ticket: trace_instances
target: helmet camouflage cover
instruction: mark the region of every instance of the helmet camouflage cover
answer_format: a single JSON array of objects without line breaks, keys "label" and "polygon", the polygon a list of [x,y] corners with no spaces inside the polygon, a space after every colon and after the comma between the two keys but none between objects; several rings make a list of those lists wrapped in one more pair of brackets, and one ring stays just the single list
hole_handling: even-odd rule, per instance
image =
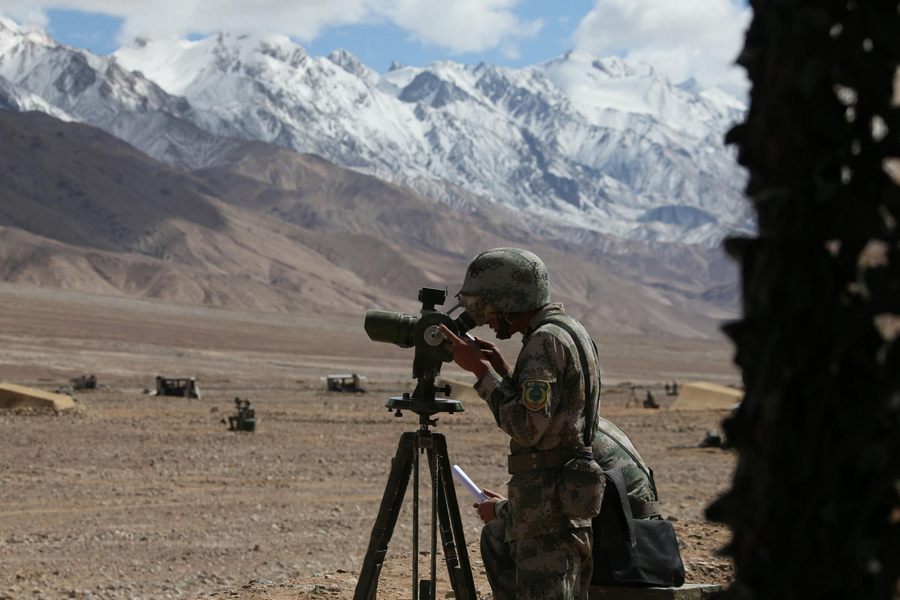
[{"label": "helmet camouflage cover", "polygon": [[543,307],[550,302],[550,286],[548,272],[542,260],[530,251],[516,248],[496,248],[482,253],[475,257],[468,266],[460,294],[460,299],[472,317],[482,325],[485,321],[485,308],[504,314],[523,312]]}]

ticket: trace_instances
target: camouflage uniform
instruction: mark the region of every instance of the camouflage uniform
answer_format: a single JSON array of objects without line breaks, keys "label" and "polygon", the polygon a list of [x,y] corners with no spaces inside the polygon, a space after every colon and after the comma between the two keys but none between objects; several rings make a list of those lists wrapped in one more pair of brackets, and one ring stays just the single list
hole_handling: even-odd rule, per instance
[{"label": "camouflage uniform", "polygon": [[[625,433],[609,420],[599,418],[599,427],[593,439],[593,455],[604,470],[621,469],[627,488],[627,494],[633,513],[648,518],[658,514],[658,499],[654,484],[648,476],[650,471]],[[517,549],[515,541],[507,541],[507,532],[510,528],[508,502],[504,500],[496,504],[495,509],[497,518],[483,526],[481,537],[481,552],[487,576],[496,599],[501,600],[517,598],[515,583]],[[572,543],[560,545],[562,552],[571,552]],[[556,597],[571,597],[576,594],[567,594]],[[590,549],[588,549],[588,560],[590,560]],[[593,540],[591,544],[600,542]]]},{"label": "camouflage uniform", "polygon": [[[501,377],[491,369],[477,382],[475,389],[488,404],[499,427],[510,436],[510,460],[533,453],[559,452],[567,456],[585,450],[582,435],[584,424],[585,381],[577,348],[568,332],[558,325],[546,321],[550,318],[564,318],[578,332],[582,347],[587,349],[591,386],[599,391],[599,365],[588,334],[579,323],[566,315],[561,304],[547,304],[530,321],[523,336],[523,346],[510,377]],[[514,473],[508,484],[508,507],[504,509],[504,538],[516,560],[506,562],[505,568],[515,568],[515,587],[509,596],[523,600],[533,598],[586,598],[591,575],[591,519],[571,520],[562,515],[559,498],[561,468],[539,468]],[[495,598],[507,597],[502,589],[495,587]],[[504,568],[504,564],[488,565],[490,558],[485,558],[486,568]]]}]

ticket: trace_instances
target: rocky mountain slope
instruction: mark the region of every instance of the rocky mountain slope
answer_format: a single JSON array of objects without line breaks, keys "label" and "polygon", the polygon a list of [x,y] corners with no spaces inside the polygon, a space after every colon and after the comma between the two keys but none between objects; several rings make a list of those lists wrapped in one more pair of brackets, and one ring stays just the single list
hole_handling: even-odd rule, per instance
[{"label": "rocky mountain slope", "polygon": [[20,91],[40,100],[22,106],[28,110],[38,110],[57,116],[66,115],[71,119],[96,126],[126,141],[154,157],[170,164],[187,167],[201,166],[213,162],[225,140],[195,126],[192,121],[197,118],[191,105],[183,98],[172,96],[151,81],[122,67],[114,58],[95,55],[89,52],[59,44],[43,31],[33,27],[22,27],[0,16],[0,77]]},{"label": "rocky mountain slope", "polygon": [[[232,142],[219,167],[189,173],[166,166],[96,128],[61,121],[40,113],[0,112],[0,168],[5,184],[0,191],[0,280],[93,292],[126,294],[171,301],[274,311],[324,312],[360,316],[365,309],[377,307],[414,311],[417,288],[427,285],[446,287],[454,293],[469,258],[484,248],[503,245],[527,245],[545,258],[552,272],[555,294],[597,330],[705,336],[714,334],[719,319],[729,315],[719,298],[704,298],[711,280],[727,280],[710,261],[694,259],[695,272],[686,273],[653,258],[652,247],[623,248],[620,260],[612,247],[604,250],[549,235],[498,210],[460,213],[414,192],[329,163],[324,160],[256,142]],[[687,255],[673,261],[678,265],[693,264]]]},{"label": "rocky mountain slope", "polygon": [[531,213],[628,238],[696,242],[718,241],[726,230],[748,227],[740,191],[744,178],[720,140],[726,128],[741,115],[740,103],[721,94],[705,94],[674,86],[650,68],[615,58],[598,59],[578,52],[521,70],[443,62],[420,68],[397,66],[382,77],[342,50],[326,58],[311,56],[286,37],[217,35],[198,41],[143,40],[114,54],[121,63],[144,74],[169,92],[189,99],[207,130],[315,153],[343,165],[372,172],[454,203],[462,201],[455,188]]}]

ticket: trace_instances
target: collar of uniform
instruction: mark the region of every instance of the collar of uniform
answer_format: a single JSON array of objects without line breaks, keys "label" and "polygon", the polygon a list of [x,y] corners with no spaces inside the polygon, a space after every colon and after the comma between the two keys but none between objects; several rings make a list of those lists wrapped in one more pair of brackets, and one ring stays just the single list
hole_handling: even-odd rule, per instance
[{"label": "collar of uniform", "polygon": [[557,302],[555,303],[549,303],[537,312],[529,322],[523,336],[523,341],[528,338],[541,323],[549,316],[557,314],[564,313],[564,308],[562,303]]}]

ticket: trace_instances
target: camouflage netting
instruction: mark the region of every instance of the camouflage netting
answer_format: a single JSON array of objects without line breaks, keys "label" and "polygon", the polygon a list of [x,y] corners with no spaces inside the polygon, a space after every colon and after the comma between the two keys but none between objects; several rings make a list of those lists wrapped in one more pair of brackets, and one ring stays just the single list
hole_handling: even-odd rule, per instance
[{"label": "camouflage netting", "polygon": [[900,155],[900,122],[894,89],[900,54],[900,19],[897,0],[761,0],[751,2],[755,14],[739,63],[746,68],[753,84],[748,119],[728,133],[750,175],[747,192],[758,214],[759,234],[755,239],[728,241],[726,249],[742,263],[743,319],[725,328],[736,344],[736,362],[742,369],[747,394],[738,412],[724,424],[727,438],[740,452],[732,489],[708,509],[709,516],[730,526],[734,537],[727,551],[735,560],[736,580],[723,597],[772,600],[794,598],[889,599],[897,590],[900,554],[900,347],[900,188],[889,174]]}]

